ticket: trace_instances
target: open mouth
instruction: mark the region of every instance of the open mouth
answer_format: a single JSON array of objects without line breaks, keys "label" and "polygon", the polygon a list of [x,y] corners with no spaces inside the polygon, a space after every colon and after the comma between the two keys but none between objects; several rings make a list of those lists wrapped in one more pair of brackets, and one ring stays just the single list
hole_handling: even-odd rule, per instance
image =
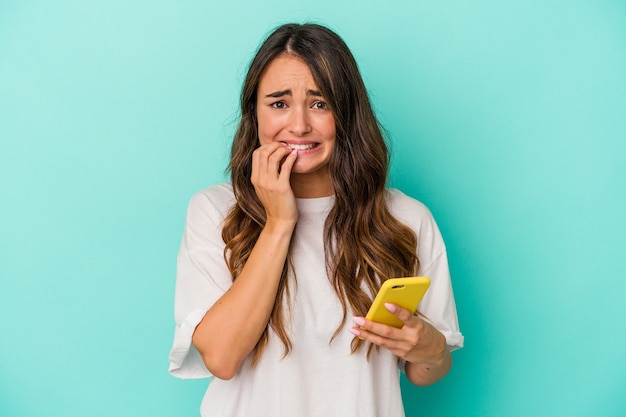
[{"label": "open mouth", "polygon": [[315,148],[320,145],[317,143],[297,144],[292,144],[284,142],[280,142],[284,145],[292,149],[299,151],[303,151],[310,150]]}]

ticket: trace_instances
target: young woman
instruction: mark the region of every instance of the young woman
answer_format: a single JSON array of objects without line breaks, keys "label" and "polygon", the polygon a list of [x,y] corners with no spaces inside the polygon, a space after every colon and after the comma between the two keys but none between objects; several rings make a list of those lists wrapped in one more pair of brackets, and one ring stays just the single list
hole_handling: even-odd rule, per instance
[{"label": "young woman", "polygon": [[[429,385],[444,377],[451,367],[451,350],[461,347],[464,339],[459,330],[444,244],[432,215],[425,206],[396,190],[386,189],[389,154],[355,61],[345,43],[328,28],[311,24],[287,24],[276,29],[261,46],[251,64],[241,93],[241,120],[233,142],[230,165],[232,183],[215,185],[196,194],[190,202],[184,235],[179,254],[175,305],[176,331],[170,358],[170,373],[183,379],[213,376],[201,406],[201,416],[403,416],[398,367],[415,385]],[[405,323],[400,329],[363,319],[382,281],[392,277],[429,275],[432,284],[415,315],[393,304],[387,308]]]}]

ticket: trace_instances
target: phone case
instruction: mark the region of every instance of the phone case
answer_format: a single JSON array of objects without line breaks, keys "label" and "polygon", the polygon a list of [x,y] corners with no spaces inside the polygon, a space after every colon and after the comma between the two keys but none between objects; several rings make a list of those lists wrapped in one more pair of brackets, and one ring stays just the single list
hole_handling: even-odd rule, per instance
[{"label": "phone case", "polygon": [[407,277],[405,278],[395,278],[389,279],[383,283],[366,316],[366,319],[398,328],[403,327],[403,322],[385,308],[384,303],[393,303],[408,310],[412,313],[416,312],[417,307],[430,285],[430,279],[427,277]]}]

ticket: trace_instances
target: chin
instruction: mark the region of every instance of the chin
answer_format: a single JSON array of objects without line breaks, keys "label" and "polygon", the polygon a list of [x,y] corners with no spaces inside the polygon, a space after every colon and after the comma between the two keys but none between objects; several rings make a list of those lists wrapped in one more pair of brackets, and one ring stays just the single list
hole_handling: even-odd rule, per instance
[{"label": "chin", "polygon": [[328,170],[328,166],[322,166],[318,164],[304,163],[297,163],[300,161],[296,161],[292,169],[292,174],[318,174],[324,170]]},{"label": "chin", "polygon": [[318,166],[305,163],[299,165],[297,161],[292,168],[292,173],[299,174],[306,174],[315,172],[319,170]]}]

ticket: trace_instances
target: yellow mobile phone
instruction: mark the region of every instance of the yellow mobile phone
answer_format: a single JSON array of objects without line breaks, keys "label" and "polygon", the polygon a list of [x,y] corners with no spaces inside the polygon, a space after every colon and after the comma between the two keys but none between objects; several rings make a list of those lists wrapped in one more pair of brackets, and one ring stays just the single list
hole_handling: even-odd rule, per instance
[{"label": "yellow mobile phone", "polygon": [[403,327],[403,322],[385,308],[384,303],[393,303],[408,310],[413,314],[430,285],[430,279],[427,277],[408,277],[404,278],[394,278],[386,280],[382,285],[371,306],[365,318],[375,322],[386,324],[398,328]]}]

